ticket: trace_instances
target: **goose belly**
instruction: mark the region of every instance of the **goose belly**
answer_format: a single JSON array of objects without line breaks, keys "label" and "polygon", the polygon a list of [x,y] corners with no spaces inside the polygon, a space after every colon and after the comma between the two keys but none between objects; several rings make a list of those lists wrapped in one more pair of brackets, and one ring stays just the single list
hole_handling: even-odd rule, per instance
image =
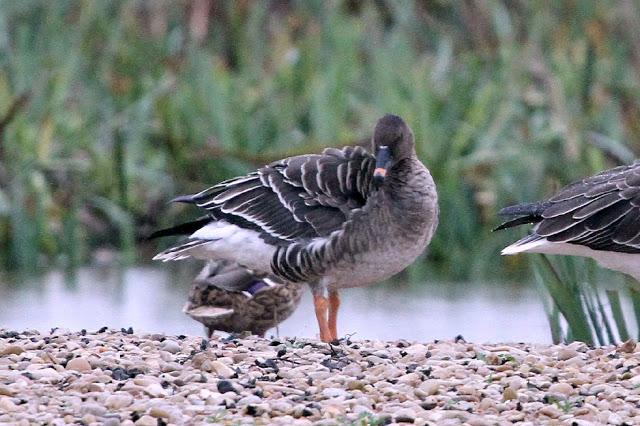
[{"label": "goose belly", "polygon": [[405,269],[408,266],[422,253],[425,247],[414,247],[410,248],[380,251],[373,251],[352,256],[347,255],[339,262],[335,266],[325,277],[325,282],[328,288],[345,288],[365,286],[377,283],[389,278]]}]

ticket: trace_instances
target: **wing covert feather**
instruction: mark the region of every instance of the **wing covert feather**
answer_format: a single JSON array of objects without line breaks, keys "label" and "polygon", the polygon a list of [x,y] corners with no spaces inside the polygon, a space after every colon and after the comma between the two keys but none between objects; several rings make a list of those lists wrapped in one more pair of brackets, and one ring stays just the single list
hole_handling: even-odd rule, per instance
[{"label": "wing covert feather", "polygon": [[367,202],[375,160],[363,147],[346,147],[342,149],[328,148],[321,154],[294,156],[272,163],[246,175],[225,181],[191,197],[195,204],[209,211],[215,219],[226,220],[239,226],[259,231],[262,238],[269,243],[280,245],[303,239],[328,236],[331,232],[340,229],[353,210],[361,207]]}]

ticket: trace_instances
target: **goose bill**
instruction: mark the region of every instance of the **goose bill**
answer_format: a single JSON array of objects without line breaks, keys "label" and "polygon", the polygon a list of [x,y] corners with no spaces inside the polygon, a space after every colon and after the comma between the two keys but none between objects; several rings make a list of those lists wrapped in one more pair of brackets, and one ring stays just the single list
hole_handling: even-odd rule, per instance
[{"label": "goose bill", "polygon": [[389,148],[386,146],[380,146],[376,155],[376,164],[373,176],[373,179],[376,184],[382,184],[386,176],[388,167],[391,162],[391,156]]}]

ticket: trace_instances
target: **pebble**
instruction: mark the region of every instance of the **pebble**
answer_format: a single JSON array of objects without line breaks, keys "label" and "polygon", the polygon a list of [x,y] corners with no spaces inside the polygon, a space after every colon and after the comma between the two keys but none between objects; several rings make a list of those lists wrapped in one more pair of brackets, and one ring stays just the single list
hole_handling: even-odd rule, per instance
[{"label": "pebble", "polygon": [[402,408],[398,410],[397,410],[394,415],[394,421],[397,423],[414,423],[414,422],[416,415],[414,411],[410,409],[406,408]]},{"label": "pebble", "polygon": [[67,371],[68,370],[74,370],[80,372],[87,372],[92,370],[90,363],[85,359],[83,358],[74,358],[70,360],[69,360],[66,366]]},{"label": "pebble", "polygon": [[13,412],[17,410],[17,406],[15,404],[10,398],[6,397],[2,397],[1,399],[0,397],[0,413],[5,412],[5,413],[9,413]]},{"label": "pebble", "polygon": [[5,346],[0,346],[0,356],[13,355],[18,355],[22,354],[25,350],[22,346],[16,345],[7,345]]},{"label": "pebble", "polygon": [[120,426],[121,424],[119,418],[111,417],[107,418],[105,418],[102,425],[105,426]]},{"label": "pebble", "polygon": [[234,376],[235,375],[235,371],[223,363],[219,361],[216,360],[211,362],[211,366],[218,376],[225,378],[230,378]]},{"label": "pebble", "polygon": [[84,415],[83,415],[81,419],[82,423],[87,425],[95,423],[97,419],[96,418],[93,414],[88,413]]},{"label": "pebble", "polygon": [[262,400],[261,398],[255,395],[249,395],[247,396],[242,398],[236,403],[239,405],[244,405],[259,404],[263,401]]},{"label": "pebble", "polygon": [[80,412],[84,414],[91,414],[95,416],[101,417],[102,416],[106,413],[107,409],[102,405],[101,405],[94,403],[84,403],[80,408]]},{"label": "pebble", "polygon": [[229,392],[237,392],[237,390],[235,386],[230,381],[224,380],[222,380],[218,382],[217,386],[218,392],[222,393],[223,394]]},{"label": "pebble", "polygon": [[364,381],[360,380],[349,380],[346,385],[348,390],[360,390],[364,389],[366,383]]},{"label": "pebble", "polygon": [[506,401],[515,400],[518,398],[517,391],[511,387],[508,387],[504,390],[503,395],[503,401]]},{"label": "pebble", "polygon": [[168,393],[160,384],[156,383],[152,383],[144,388],[144,392],[153,397],[157,397],[166,396]]},{"label": "pebble", "polygon": [[557,355],[557,359],[562,361],[571,359],[579,355],[577,351],[575,349],[567,348],[562,348],[558,350]]},{"label": "pebble", "polygon": [[175,341],[170,339],[167,339],[163,341],[161,346],[161,350],[168,352],[172,354],[175,354],[181,351],[181,348],[179,344]]},{"label": "pebble", "polygon": [[0,385],[0,396],[13,396],[15,392],[8,386],[4,386]]},{"label": "pebble", "polygon": [[567,383],[556,383],[551,385],[548,389],[549,394],[550,393],[557,394],[561,394],[567,396],[571,395],[575,393],[575,391],[572,386]]},{"label": "pebble", "polygon": [[426,395],[436,395],[439,391],[441,385],[439,380],[426,380],[421,384],[419,385],[419,389],[423,391]]},{"label": "pebble", "polygon": [[625,353],[633,353],[640,350],[639,348],[638,350],[638,345],[635,340],[631,339],[628,340],[619,346],[618,350]]},{"label": "pebble", "polygon": [[308,339],[280,339],[276,342],[254,337],[240,338],[230,341],[214,335],[203,350],[201,337],[129,334],[107,329],[98,334],[55,330],[55,334],[23,333],[9,340],[0,338],[0,374],[0,424],[104,424],[108,425],[207,424],[272,424],[276,425],[409,424],[475,425],[506,424],[633,424],[640,411],[640,365],[636,342],[593,349],[577,342],[569,345],[487,344],[447,341],[424,343],[369,341],[344,342],[333,347]]},{"label": "pebble", "polygon": [[349,393],[343,389],[337,388],[327,388],[322,390],[322,395],[327,398],[345,397],[345,398],[349,396]]},{"label": "pebble", "polygon": [[127,407],[133,403],[133,396],[128,393],[122,393],[118,394],[114,394],[110,395],[106,398],[104,403],[106,407],[111,409],[118,410]]},{"label": "pebble", "polygon": [[134,422],[134,425],[139,426],[157,426],[159,421],[155,418],[149,415],[142,415],[138,420]]},{"label": "pebble", "polygon": [[561,416],[562,412],[557,408],[553,406],[548,405],[539,410],[539,414],[555,419]]},{"label": "pebble", "polygon": [[149,415],[155,418],[170,418],[172,417],[172,413],[170,409],[170,408],[163,406],[153,406],[149,411]]}]

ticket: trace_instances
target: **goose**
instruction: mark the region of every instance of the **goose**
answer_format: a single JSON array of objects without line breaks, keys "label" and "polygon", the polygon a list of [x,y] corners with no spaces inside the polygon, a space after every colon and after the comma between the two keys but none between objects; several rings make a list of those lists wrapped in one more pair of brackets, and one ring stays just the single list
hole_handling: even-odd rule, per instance
[{"label": "goose", "polygon": [[194,280],[183,312],[205,326],[207,337],[211,337],[216,330],[232,333],[248,332],[263,337],[269,329],[275,327],[289,317],[299,305],[304,287],[296,283],[285,282],[274,276],[262,277],[231,261],[209,261]]},{"label": "goose", "polygon": [[377,121],[371,142],[371,153],[361,146],[348,146],[341,149],[327,148],[320,154],[299,155],[276,161],[246,175],[227,180],[193,195],[179,196],[172,201],[194,204],[205,211],[206,215],[196,220],[154,233],[151,237],[181,234],[189,235],[185,241],[156,255],[155,260],[167,261],[184,259],[189,257],[207,260],[229,260],[259,274],[273,275],[289,282],[300,283],[306,282],[311,288],[320,337],[324,343],[338,340],[337,318],[340,301],[338,291],[343,288],[365,286],[384,280],[406,268],[424,251],[432,238],[438,223],[438,199],[435,185],[430,173],[416,155],[413,132],[403,119],[395,115],[388,114]]},{"label": "goose", "polygon": [[570,184],[551,197],[543,201],[510,206],[500,210],[499,215],[514,218],[500,225],[496,230],[506,229],[528,223],[534,225],[530,234],[503,249],[502,255],[512,255],[520,253],[539,253],[588,257],[594,259],[603,267],[624,273],[640,281],[640,162],[637,161],[630,165],[620,166]]}]

